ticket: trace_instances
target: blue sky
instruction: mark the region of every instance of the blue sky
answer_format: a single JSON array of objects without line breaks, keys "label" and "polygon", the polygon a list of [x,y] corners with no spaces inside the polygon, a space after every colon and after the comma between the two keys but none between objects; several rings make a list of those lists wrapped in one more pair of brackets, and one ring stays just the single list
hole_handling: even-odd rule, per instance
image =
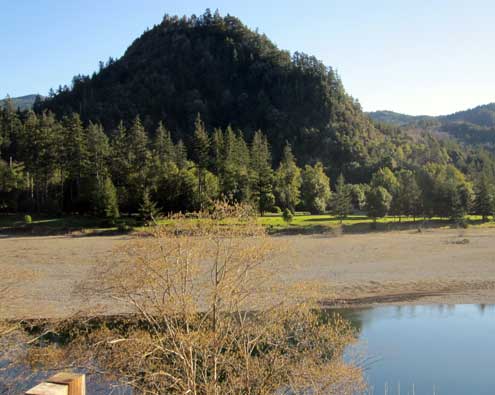
[{"label": "blue sky", "polygon": [[207,1],[193,0],[0,0],[0,97],[37,93],[46,94],[50,88],[69,83],[75,74],[89,74],[96,70],[100,60],[121,56],[129,44],[147,28],[159,23],[165,13],[182,15],[201,14],[207,8],[238,16],[250,27],[268,35],[280,48],[312,54],[339,71],[347,91],[360,101],[365,110],[389,109],[412,114],[444,114],[495,101],[495,22],[495,2],[488,0],[395,0],[355,1],[313,0],[240,1],[226,0]]}]

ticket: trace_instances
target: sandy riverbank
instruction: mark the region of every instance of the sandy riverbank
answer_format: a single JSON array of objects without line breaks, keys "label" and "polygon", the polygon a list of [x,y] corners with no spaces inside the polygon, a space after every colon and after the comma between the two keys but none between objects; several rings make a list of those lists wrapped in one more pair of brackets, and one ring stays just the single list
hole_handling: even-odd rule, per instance
[{"label": "sandy riverbank", "polygon": [[[289,253],[281,257],[282,268],[279,274],[284,282],[291,283],[303,282],[308,283],[316,282],[321,286],[322,300],[329,305],[407,304],[444,303],[495,303],[495,229],[472,228],[467,230],[428,230],[421,233],[409,231],[343,235],[338,237],[324,235],[274,236],[274,242],[283,244],[289,248]],[[12,298],[2,302],[1,316],[12,318],[42,318],[68,315],[78,310],[82,302],[72,291],[78,282],[83,281],[103,262],[115,259],[112,251],[128,241],[130,236],[101,236],[89,237],[55,236],[14,237],[0,236],[0,289],[10,284]],[[9,284],[9,279],[20,276],[21,280]]]}]

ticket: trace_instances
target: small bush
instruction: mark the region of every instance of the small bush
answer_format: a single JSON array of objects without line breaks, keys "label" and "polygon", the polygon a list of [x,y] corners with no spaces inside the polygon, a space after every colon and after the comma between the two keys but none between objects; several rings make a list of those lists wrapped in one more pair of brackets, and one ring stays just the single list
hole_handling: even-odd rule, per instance
[{"label": "small bush", "polygon": [[465,229],[469,228],[469,223],[467,219],[465,218],[464,218],[457,220],[455,223],[455,228],[461,229]]},{"label": "small bush", "polygon": [[286,208],[285,208],[283,212],[283,220],[288,224],[292,222],[294,216],[290,209]]},{"label": "small bush", "polygon": [[24,223],[27,224],[32,224],[32,217],[29,215],[25,215],[24,218]]},{"label": "small bush", "polygon": [[280,214],[282,213],[282,211],[280,207],[278,206],[274,206],[273,209],[273,213]]},{"label": "small bush", "polygon": [[119,232],[129,232],[132,228],[125,222],[120,222],[119,224],[118,222],[117,228]]}]

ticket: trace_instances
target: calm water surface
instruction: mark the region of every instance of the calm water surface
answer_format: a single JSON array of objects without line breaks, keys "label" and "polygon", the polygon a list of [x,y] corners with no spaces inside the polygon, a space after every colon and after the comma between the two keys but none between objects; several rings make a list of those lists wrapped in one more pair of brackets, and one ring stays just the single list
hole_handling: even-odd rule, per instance
[{"label": "calm water surface", "polygon": [[370,394],[407,394],[474,395],[495,394],[495,305],[438,305],[434,306],[382,307],[366,309],[340,311],[343,316],[352,321],[360,331],[360,344],[349,351],[349,355],[359,359],[366,368],[366,373],[370,387]]},{"label": "calm water surface", "polygon": [[[495,395],[495,306],[475,305],[439,305],[431,306],[381,307],[365,309],[350,309],[337,311],[346,318],[350,320],[359,332],[360,343],[348,350],[348,357],[358,361],[366,370],[366,375],[371,388],[368,394],[381,395],[421,395],[425,394],[448,395]],[[92,377],[88,377],[88,394],[105,394],[111,392],[108,383],[94,382]],[[30,377],[30,381],[22,383],[27,389],[49,375],[45,372]],[[10,374],[9,370],[0,373],[0,394],[7,388],[2,388],[2,380]],[[113,391],[114,394],[131,393],[124,389]],[[18,368],[10,371],[11,374],[20,373]],[[0,360],[0,371],[3,366]]]}]

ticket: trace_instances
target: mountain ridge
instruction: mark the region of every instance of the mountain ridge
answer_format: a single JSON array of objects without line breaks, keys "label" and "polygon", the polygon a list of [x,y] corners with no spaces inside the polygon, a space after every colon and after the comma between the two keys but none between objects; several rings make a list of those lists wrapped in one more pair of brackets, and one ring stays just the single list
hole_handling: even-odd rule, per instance
[{"label": "mountain ridge", "polygon": [[256,130],[261,130],[268,136],[275,161],[279,159],[286,143],[290,143],[302,164],[323,161],[325,166],[359,174],[370,173],[369,166],[379,166],[385,140],[392,138],[388,129],[376,126],[363,112],[358,102],[346,92],[337,73],[312,56],[297,52],[292,54],[280,49],[265,36],[249,29],[236,17],[207,13],[199,17],[182,18],[166,15],[161,23],[146,31],[130,45],[121,58],[111,61],[91,76],[75,76],[71,87],[64,87],[36,106],[35,111],[51,110],[60,117],[75,112],[79,113],[84,122],[99,122],[108,130],[113,130],[121,120],[128,124],[139,114],[146,129],[152,134],[159,121],[164,121],[175,139],[182,139],[190,144],[196,115],[200,114],[208,129],[232,127],[243,131],[249,139]]},{"label": "mountain ridge", "polygon": [[480,145],[495,151],[495,103],[493,102],[450,114],[438,116],[413,116],[406,114],[389,111],[382,111],[368,112],[367,115],[374,121],[390,125],[399,126],[411,133],[420,133],[424,132],[453,137],[461,143],[472,145]]},{"label": "mountain ridge", "polygon": [[27,94],[29,95],[25,95],[16,97],[9,97],[5,99],[0,100],[0,106],[2,106],[6,104],[9,99],[12,103],[13,107],[16,109],[25,110],[32,109],[37,97],[42,97],[38,94]]}]

